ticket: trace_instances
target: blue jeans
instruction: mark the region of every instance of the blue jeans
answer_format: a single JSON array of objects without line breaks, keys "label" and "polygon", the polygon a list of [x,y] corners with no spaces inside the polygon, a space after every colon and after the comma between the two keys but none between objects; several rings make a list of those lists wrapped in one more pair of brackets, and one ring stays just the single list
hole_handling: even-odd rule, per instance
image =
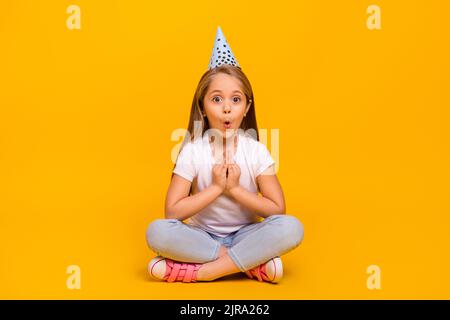
[{"label": "blue jeans", "polygon": [[259,222],[247,225],[223,238],[210,233],[196,226],[190,225],[176,219],[157,219],[150,223],[147,229],[146,236],[147,244],[157,255],[178,261],[196,263],[204,263],[216,260],[218,258],[220,246],[224,245],[228,250],[228,254],[238,268],[243,272],[253,268],[275,257],[280,256],[296,248],[302,242],[304,233],[302,223],[295,217],[291,215],[280,214],[270,216]]}]

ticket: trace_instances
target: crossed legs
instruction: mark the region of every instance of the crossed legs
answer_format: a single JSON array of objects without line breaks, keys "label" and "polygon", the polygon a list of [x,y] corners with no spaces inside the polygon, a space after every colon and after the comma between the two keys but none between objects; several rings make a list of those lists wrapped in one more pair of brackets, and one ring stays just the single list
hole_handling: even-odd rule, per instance
[{"label": "crossed legs", "polygon": [[232,274],[249,270],[267,261],[276,256],[280,256],[298,246],[303,238],[303,227],[300,221],[293,216],[281,214],[269,216],[261,222],[248,225],[240,229],[233,238],[231,246],[228,248],[220,244],[204,231],[196,227],[189,226],[175,219],[159,219],[151,223],[147,231],[147,240],[149,247],[160,255],[174,260],[197,263],[203,263],[197,274],[197,281],[211,281]]}]

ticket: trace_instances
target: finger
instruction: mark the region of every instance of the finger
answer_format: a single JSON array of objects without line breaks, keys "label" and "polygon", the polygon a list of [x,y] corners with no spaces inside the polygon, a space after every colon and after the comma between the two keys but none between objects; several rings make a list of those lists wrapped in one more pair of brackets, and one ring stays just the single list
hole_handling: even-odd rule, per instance
[{"label": "finger", "polygon": [[234,160],[231,152],[229,152],[229,162],[230,164],[234,164]]}]

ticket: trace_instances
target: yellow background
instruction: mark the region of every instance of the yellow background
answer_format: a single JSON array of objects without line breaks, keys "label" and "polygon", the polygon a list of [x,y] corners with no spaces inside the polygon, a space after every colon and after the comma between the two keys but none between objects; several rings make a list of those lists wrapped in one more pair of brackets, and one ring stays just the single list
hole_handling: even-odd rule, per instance
[{"label": "yellow background", "polygon": [[[447,1],[279,1],[275,2],[245,1],[47,1],[2,0],[0,10],[0,298],[34,298],[215,299],[331,299],[450,298],[450,227],[449,30]],[[151,283],[146,272],[147,263],[154,255],[145,243],[145,231],[151,220],[163,217],[163,204],[173,165],[169,155],[176,142],[169,140],[173,129],[186,128],[191,102],[197,83],[208,66],[217,26],[221,26],[237,59],[253,84],[259,128],[280,130],[279,178],[286,196],[288,214],[296,215],[305,225],[304,243],[283,257],[285,276],[280,284],[273,285],[237,276],[211,283],[183,284]],[[66,285],[67,265],[81,266],[81,290],[68,290]],[[81,30],[68,30],[66,8],[73,3],[81,7]],[[368,5],[380,5],[382,30],[369,30],[366,26]],[[381,267],[381,290],[369,290],[366,286],[368,265]]]}]

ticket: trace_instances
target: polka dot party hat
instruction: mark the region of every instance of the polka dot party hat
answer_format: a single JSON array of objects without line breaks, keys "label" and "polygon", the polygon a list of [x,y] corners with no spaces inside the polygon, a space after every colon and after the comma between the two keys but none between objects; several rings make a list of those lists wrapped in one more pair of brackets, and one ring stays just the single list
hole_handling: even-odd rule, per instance
[{"label": "polka dot party hat", "polygon": [[208,69],[210,69],[226,64],[232,65],[240,68],[240,67],[234,56],[232,51],[219,25],[218,27],[213,50]]}]

